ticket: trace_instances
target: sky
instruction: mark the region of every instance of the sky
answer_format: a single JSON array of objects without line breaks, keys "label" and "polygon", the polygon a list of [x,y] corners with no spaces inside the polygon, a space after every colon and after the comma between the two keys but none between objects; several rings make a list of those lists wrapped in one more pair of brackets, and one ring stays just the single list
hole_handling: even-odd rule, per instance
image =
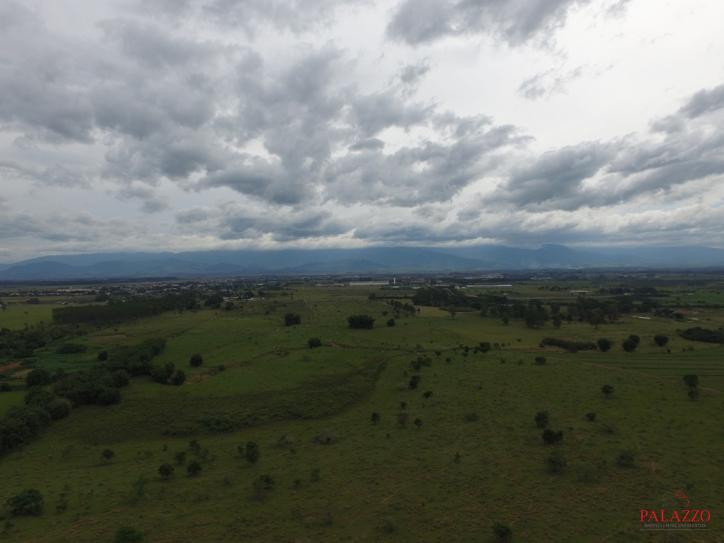
[{"label": "sky", "polygon": [[559,243],[575,246],[724,244],[724,2],[717,0],[271,0],[0,0],[0,262],[11,262],[42,255],[110,251],[175,251],[222,248],[333,247],[502,244],[520,246]]}]

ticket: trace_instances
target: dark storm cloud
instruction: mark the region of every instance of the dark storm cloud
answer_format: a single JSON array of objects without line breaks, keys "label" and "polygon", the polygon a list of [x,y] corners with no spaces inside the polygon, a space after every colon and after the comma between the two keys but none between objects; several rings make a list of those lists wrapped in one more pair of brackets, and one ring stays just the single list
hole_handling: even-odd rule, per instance
[{"label": "dark storm cloud", "polygon": [[388,27],[388,34],[393,38],[402,40],[412,45],[431,42],[444,37],[469,34],[488,34],[498,37],[513,47],[536,37],[548,38],[565,23],[568,13],[573,7],[590,3],[592,0],[404,0],[396,11]]}]

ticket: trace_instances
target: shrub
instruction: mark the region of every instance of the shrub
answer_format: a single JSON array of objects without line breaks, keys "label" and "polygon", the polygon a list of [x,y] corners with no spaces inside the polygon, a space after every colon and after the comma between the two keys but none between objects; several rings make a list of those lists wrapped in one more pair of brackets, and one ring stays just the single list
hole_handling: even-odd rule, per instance
[{"label": "shrub", "polygon": [[200,367],[203,363],[203,358],[201,354],[195,353],[190,358],[189,362],[192,367]]},{"label": "shrub", "polygon": [[374,324],[375,319],[368,315],[358,314],[360,315],[353,315],[348,318],[349,327],[353,329],[372,329]]},{"label": "shrub", "polygon": [[615,463],[620,467],[633,467],[635,464],[635,452],[629,449],[621,451],[618,455]]},{"label": "shrub", "polygon": [[534,418],[535,423],[538,428],[544,428],[548,425],[549,419],[549,415],[547,411],[539,411]]},{"label": "shrub", "polygon": [[173,474],[175,469],[174,470],[174,466],[168,463],[165,463],[160,466],[158,471],[160,475],[164,480],[168,480]]},{"label": "shrub", "polygon": [[420,380],[420,376],[418,375],[413,375],[410,380],[409,383],[409,389],[414,390],[418,387]]},{"label": "shrub", "polygon": [[554,450],[549,456],[546,460],[546,464],[548,472],[554,474],[558,474],[562,472],[567,465],[567,461],[565,456],[560,450]]},{"label": "shrub", "polygon": [[694,401],[698,399],[700,394],[698,388],[693,387],[688,390],[687,394],[690,400]]},{"label": "shrub", "polygon": [[499,543],[510,543],[512,540],[512,529],[508,526],[501,523],[497,522],[493,525],[492,530],[495,540]]},{"label": "shrub", "polygon": [[25,382],[27,387],[42,386],[49,384],[51,381],[51,377],[50,373],[46,370],[41,368],[37,368],[32,370],[27,374]]},{"label": "shrub", "polygon": [[389,327],[394,327],[396,326],[396,322],[394,318],[391,318],[387,320],[386,325]]},{"label": "shrub", "polygon": [[108,352],[104,350],[98,353],[97,358],[98,361],[104,361],[108,360]]},{"label": "shrub", "polygon": [[321,339],[316,337],[312,337],[314,338],[309,338],[307,343],[310,349],[311,349],[323,346],[322,345]]},{"label": "shrub", "polygon": [[260,450],[258,444],[252,441],[248,441],[246,445],[245,450],[245,458],[249,463],[254,464],[259,460],[260,456]]},{"label": "shrub", "polygon": [[109,449],[104,449],[101,454],[101,457],[107,462],[108,462],[113,458],[115,454],[113,450]]},{"label": "shrub", "polygon": [[88,346],[74,343],[65,343],[57,348],[56,351],[57,354],[73,354],[86,352]]},{"label": "shrub", "polygon": [[267,493],[274,489],[275,483],[273,479],[268,475],[265,474],[258,477],[252,484],[253,495],[255,499],[261,500],[265,497]]},{"label": "shrub", "polygon": [[105,387],[98,392],[97,397],[97,403],[100,405],[111,405],[119,403],[121,399],[120,393],[117,388]]},{"label": "shrub", "polygon": [[380,421],[380,417],[379,413],[375,412],[374,411],[371,415],[371,422],[374,424],[378,424]]},{"label": "shrub", "polygon": [[549,445],[553,445],[557,444],[561,442],[563,438],[563,432],[561,431],[556,432],[551,429],[547,428],[542,432],[542,437],[544,444]]},{"label": "shrub", "polygon": [[415,427],[419,429],[423,424],[422,420],[420,418],[416,418],[413,423],[415,426]]},{"label": "shrub", "polygon": [[658,334],[654,336],[654,341],[658,347],[663,347],[667,344],[669,340],[668,336],[660,334]]},{"label": "shrub", "polygon": [[127,386],[130,381],[130,376],[127,371],[123,370],[117,370],[111,373],[113,385],[118,388]]},{"label": "shrub", "polygon": [[285,326],[290,326],[297,325],[301,324],[301,317],[299,314],[291,313],[287,313],[284,317],[284,322]]},{"label": "shrub", "polygon": [[622,347],[624,351],[629,352],[634,352],[638,346],[638,342],[637,342],[630,337],[629,337],[622,342]]},{"label": "shrub", "polygon": [[541,356],[537,356],[536,358],[535,356],[535,364],[538,365],[545,365],[546,363],[546,357]]},{"label": "shrub", "polygon": [[168,381],[170,385],[176,386],[180,386],[184,383],[186,378],[185,373],[181,370],[176,370],[171,376]]},{"label": "shrub", "polygon": [[721,329],[717,330],[711,330],[699,327],[693,327],[680,332],[681,337],[693,341],[716,343],[724,343],[724,330]]},{"label": "shrub", "polygon": [[477,422],[479,419],[479,415],[476,413],[468,413],[464,415],[464,421],[467,422]]},{"label": "shrub", "polygon": [[202,471],[202,467],[200,463],[197,461],[191,461],[187,466],[187,472],[188,476],[192,477],[197,475]]},{"label": "shrub", "polygon": [[38,516],[42,514],[44,503],[44,499],[41,493],[35,489],[27,489],[7,500],[6,504],[8,512],[13,516]]},{"label": "shrub", "polygon": [[601,352],[608,352],[611,348],[613,345],[612,341],[607,338],[601,338],[597,340],[597,344],[598,348]]},{"label": "shrub", "polygon": [[596,413],[594,412],[587,412],[585,416],[588,421],[593,422],[596,420]]},{"label": "shrub", "polygon": [[144,539],[144,535],[140,532],[132,528],[128,527],[120,527],[116,532],[115,543],[141,543]]},{"label": "shrub", "polygon": [[423,393],[423,397],[426,399],[429,399],[431,396],[432,398],[433,392],[431,391],[427,391]]},{"label": "shrub", "polygon": [[694,388],[698,387],[699,381],[698,375],[694,374],[688,374],[683,376],[683,380],[687,387]]},{"label": "shrub", "polygon": [[614,391],[614,387],[610,384],[606,384],[602,386],[601,391],[603,393],[604,397],[609,398],[611,397]]},{"label": "shrub", "polygon": [[58,398],[56,397],[45,407],[53,420],[59,420],[67,417],[70,413],[72,406],[71,402],[64,398]]},{"label": "shrub", "polygon": [[595,343],[588,341],[574,341],[558,338],[547,337],[542,340],[539,345],[541,348],[547,346],[558,347],[570,352],[576,352],[580,350],[596,350],[597,347]]}]

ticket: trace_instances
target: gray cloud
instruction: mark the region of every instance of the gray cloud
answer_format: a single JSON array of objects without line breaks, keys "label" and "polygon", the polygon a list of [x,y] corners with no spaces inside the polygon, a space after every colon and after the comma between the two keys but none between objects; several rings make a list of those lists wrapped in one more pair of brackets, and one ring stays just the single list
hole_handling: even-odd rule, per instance
[{"label": "gray cloud", "polygon": [[443,37],[470,34],[487,34],[499,37],[511,46],[519,45],[535,37],[549,36],[565,23],[569,10],[579,5],[589,4],[590,0],[404,0],[397,10],[388,27],[388,33],[391,37],[402,40],[412,45],[435,41]]}]

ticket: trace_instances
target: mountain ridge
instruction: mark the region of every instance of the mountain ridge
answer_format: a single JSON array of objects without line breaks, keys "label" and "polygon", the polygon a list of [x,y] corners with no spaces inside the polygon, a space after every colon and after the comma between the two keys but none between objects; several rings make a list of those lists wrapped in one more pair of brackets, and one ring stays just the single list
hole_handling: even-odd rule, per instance
[{"label": "mountain ridge", "polygon": [[0,280],[12,281],[37,280],[134,278],[159,276],[204,277],[271,275],[315,275],[393,273],[475,272],[509,270],[610,268],[658,268],[662,267],[697,268],[724,266],[724,249],[697,246],[675,247],[658,247],[654,246],[599,248],[573,248],[563,245],[547,244],[536,248],[525,248],[500,245],[485,245],[466,247],[373,247],[349,249],[289,249],[267,250],[251,249],[148,253],[138,252],[118,252],[44,256],[0,266]]}]

